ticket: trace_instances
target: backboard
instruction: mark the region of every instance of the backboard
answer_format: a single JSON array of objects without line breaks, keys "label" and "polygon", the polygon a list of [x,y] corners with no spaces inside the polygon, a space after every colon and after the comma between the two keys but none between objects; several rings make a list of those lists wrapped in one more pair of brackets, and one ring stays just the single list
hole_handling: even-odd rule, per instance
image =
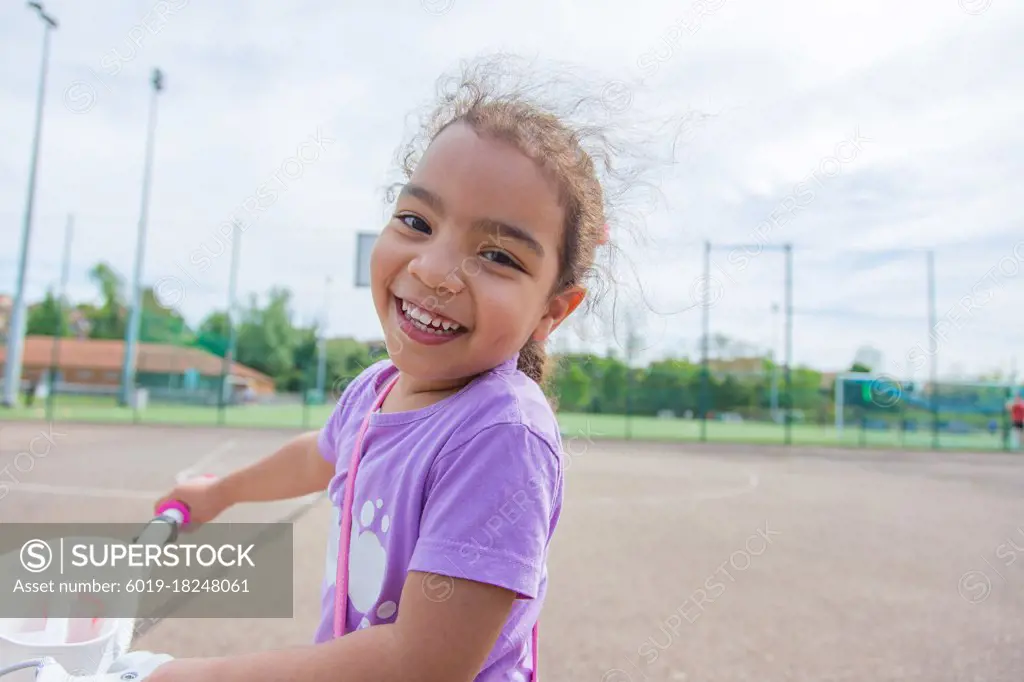
[{"label": "backboard", "polygon": [[378,236],[378,233],[369,233],[361,232],[356,234],[357,238],[355,277],[354,285],[358,288],[366,288],[370,286],[370,257],[373,247]]}]

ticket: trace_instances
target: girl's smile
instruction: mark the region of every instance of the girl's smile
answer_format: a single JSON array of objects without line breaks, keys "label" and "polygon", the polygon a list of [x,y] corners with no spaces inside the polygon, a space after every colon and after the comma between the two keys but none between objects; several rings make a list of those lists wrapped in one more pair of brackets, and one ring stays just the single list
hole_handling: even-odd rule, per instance
[{"label": "girl's smile", "polygon": [[417,343],[428,345],[437,345],[449,342],[467,333],[468,329],[456,321],[429,311],[429,307],[421,303],[417,305],[409,300],[394,296],[394,304],[393,311],[396,317],[396,324],[409,339]]}]

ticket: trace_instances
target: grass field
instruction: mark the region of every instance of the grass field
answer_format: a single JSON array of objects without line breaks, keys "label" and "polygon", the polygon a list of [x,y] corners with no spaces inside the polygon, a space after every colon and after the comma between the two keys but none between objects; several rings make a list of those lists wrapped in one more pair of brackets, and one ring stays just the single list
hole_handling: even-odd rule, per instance
[{"label": "grass field", "polygon": [[[305,406],[297,402],[292,404],[229,406],[221,412],[215,407],[152,403],[137,414],[130,408],[116,406],[113,400],[79,396],[61,396],[55,401],[53,420],[65,421],[120,424],[131,423],[191,426],[257,427],[309,429],[320,427],[327,419],[334,404]],[[579,413],[558,413],[561,429],[567,439],[627,439],[676,442],[701,440],[702,422],[694,420]],[[814,424],[793,424],[791,435],[793,445],[925,449],[933,448],[932,434],[927,429],[915,432],[863,430],[855,426],[847,427],[840,436],[834,427]],[[735,422],[707,421],[705,437],[707,441],[758,444],[783,444],[785,435],[783,426],[766,422]],[[968,434],[940,433],[938,447],[942,449],[971,450],[1004,450],[1004,443],[1001,434],[976,433]],[[45,401],[34,406],[0,411],[0,419],[47,419]]]}]

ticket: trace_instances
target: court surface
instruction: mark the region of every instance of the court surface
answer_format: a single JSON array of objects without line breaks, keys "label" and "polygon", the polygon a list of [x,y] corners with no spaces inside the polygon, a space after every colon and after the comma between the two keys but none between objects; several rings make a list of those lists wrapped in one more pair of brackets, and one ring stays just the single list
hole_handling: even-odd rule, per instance
[{"label": "court surface", "polygon": [[[1024,460],[1021,455],[840,450],[702,444],[637,444],[566,435],[567,486],[565,506],[550,559],[550,593],[541,624],[541,679],[604,682],[655,680],[794,682],[864,681],[1019,682],[1024,678]],[[267,454],[297,432],[291,431],[115,426],[0,422],[0,470],[9,465],[0,506],[0,521],[145,521],[155,498],[183,471],[222,473]],[[135,647],[185,656],[219,655],[308,643],[316,624],[329,511],[322,498],[240,507],[223,520],[294,520],[294,618],[276,620],[164,619],[136,639]]]}]

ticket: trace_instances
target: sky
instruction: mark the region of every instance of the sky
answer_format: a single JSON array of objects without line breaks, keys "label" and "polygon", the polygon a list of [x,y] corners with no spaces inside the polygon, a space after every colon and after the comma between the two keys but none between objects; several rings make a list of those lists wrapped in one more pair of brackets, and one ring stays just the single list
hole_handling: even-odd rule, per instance
[{"label": "sky", "polygon": [[[699,0],[695,2],[544,0],[480,3],[463,0],[395,0],[377,5],[311,1],[233,4],[190,0],[102,0],[94,4],[51,0],[44,6],[60,23],[52,34],[27,280],[29,301],[60,282],[65,226],[72,217],[69,295],[75,301],[98,297],[87,270],[102,258],[130,280],[135,264],[153,67],[165,73],[158,103],[142,279],[192,323],[227,303],[232,244],[222,233],[233,217],[247,218],[239,245],[238,292],[241,299],[283,285],[293,292],[297,323],[325,320],[329,334],[376,340],[381,334],[368,289],[355,286],[357,233],[378,233],[388,217],[384,188],[397,177],[394,154],[415,130],[416,114],[434,101],[438,79],[481,54],[504,50],[534,61],[539,74],[568,73],[601,104],[591,113],[631,142],[646,183],[633,185],[611,214],[614,249],[602,255],[607,290],[592,312],[570,318],[553,340],[558,350],[635,351],[637,361],[698,355],[706,302],[710,332],[784,355],[786,244],[791,245],[792,362],[836,372],[873,347],[881,359],[876,371],[916,379],[929,370],[933,351],[940,375],[967,377],[1024,367],[1024,218],[1017,199],[1024,170],[1024,4],[1007,0],[859,0],[855,2]],[[25,212],[44,24],[22,2],[0,7],[0,276],[0,292],[13,292]],[[929,250],[934,260],[934,319],[929,319]],[[704,273],[705,243],[710,241],[709,276]]]}]

